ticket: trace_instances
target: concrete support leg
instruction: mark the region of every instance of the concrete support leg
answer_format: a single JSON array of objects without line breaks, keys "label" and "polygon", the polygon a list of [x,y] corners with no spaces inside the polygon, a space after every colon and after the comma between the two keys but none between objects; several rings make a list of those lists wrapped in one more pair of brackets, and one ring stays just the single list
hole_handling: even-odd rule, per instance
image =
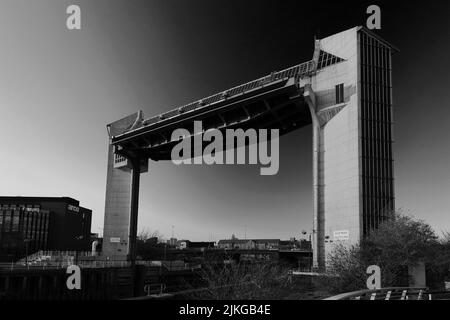
[{"label": "concrete support leg", "polygon": [[309,108],[311,114],[313,126],[313,213],[314,217],[313,228],[313,269],[320,271],[325,270],[324,223],[323,192],[323,165],[321,139],[321,129],[320,122],[316,114],[316,108],[315,95],[310,85],[305,85],[304,90],[304,96]]},{"label": "concrete support leg", "polygon": [[324,225],[323,193],[323,160],[321,156],[321,147],[320,126],[313,123],[313,201],[314,223],[314,230],[313,265],[314,269],[321,271],[325,269]]},{"label": "concrete support leg", "polygon": [[111,144],[108,151],[108,163],[107,180],[105,204],[105,210],[102,251],[102,255],[112,260],[126,260],[129,254],[128,250],[129,246],[130,214],[132,173],[128,165],[118,168],[115,166],[115,155]]},{"label": "concrete support leg", "polygon": [[140,159],[138,158],[131,159],[132,165],[132,170],[131,193],[130,220],[129,243],[129,259],[131,262],[132,266],[134,266],[136,258],[137,231],[138,217],[139,196],[140,176]]}]

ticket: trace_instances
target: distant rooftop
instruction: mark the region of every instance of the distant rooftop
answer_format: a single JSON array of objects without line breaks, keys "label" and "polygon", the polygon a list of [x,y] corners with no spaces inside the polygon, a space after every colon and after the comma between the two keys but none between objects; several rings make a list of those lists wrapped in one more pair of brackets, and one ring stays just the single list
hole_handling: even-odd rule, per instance
[{"label": "distant rooftop", "polygon": [[282,240],[278,239],[222,239],[224,240],[219,240],[219,243],[243,243],[251,241],[256,242],[279,242]]}]

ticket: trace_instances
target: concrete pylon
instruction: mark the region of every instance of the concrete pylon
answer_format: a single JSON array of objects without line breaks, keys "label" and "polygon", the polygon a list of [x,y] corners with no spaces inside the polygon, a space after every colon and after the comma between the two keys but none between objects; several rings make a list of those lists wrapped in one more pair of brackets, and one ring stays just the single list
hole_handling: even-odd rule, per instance
[{"label": "concrete pylon", "polygon": [[303,94],[307,103],[311,114],[313,131],[313,216],[313,268],[316,270],[323,270],[325,266],[324,237],[324,211],[321,199],[323,198],[323,162],[321,154],[321,131],[319,118],[317,117],[316,110],[316,100],[314,92],[313,92],[310,84],[306,84],[304,87],[304,92]]},{"label": "concrete pylon", "polygon": [[337,244],[348,246],[356,244],[373,229],[381,223],[394,208],[392,137],[392,68],[391,55],[395,49],[382,39],[364,28],[356,27],[317,41],[315,45],[314,62],[318,64],[314,73],[308,78],[300,79],[299,84],[309,108],[312,120],[313,138],[313,208],[314,218],[313,265],[315,269],[321,271],[325,270],[329,255]]},{"label": "concrete pylon", "polygon": [[[123,260],[130,259],[135,253],[133,243],[129,238],[134,239],[137,231],[137,213],[139,189],[139,177],[141,173],[148,171],[148,159],[137,159],[121,155],[118,151],[116,154],[114,148],[110,142],[108,150],[108,162],[104,222],[102,254],[112,260]],[[115,136],[123,132],[139,127],[142,117],[142,112],[138,112],[134,114],[112,123],[107,126],[110,137]]]}]

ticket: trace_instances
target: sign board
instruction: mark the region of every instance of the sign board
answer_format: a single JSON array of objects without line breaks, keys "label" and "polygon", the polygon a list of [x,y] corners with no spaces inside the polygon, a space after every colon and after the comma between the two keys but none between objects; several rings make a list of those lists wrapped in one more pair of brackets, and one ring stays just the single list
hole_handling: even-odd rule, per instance
[{"label": "sign board", "polygon": [[120,243],[120,237],[111,237],[110,240],[111,243]]},{"label": "sign board", "polygon": [[77,206],[73,206],[75,205],[68,204],[67,209],[70,211],[78,213],[80,210],[81,209]]},{"label": "sign board", "polygon": [[339,231],[334,231],[333,236],[335,241],[342,241],[349,240],[349,230],[337,230]]}]

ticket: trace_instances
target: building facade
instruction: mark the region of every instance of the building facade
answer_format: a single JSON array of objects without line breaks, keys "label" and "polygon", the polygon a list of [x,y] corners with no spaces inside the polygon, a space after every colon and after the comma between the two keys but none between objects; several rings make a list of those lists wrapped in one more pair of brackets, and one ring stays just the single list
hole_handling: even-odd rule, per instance
[{"label": "building facade", "polygon": [[215,247],[215,243],[213,242],[198,242],[186,240],[179,240],[178,239],[176,248],[179,249],[196,249],[201,250],[208,249],[212,249]]},{"label": "building facade", "polygon": [[221,249],[231,249],[252,250],[275,250],[279,249],[280,243],[280,239],[226,239],[218,241],[217,247]]},{"label": "building facade", "polygon": [[4,207],[0,209],[0,255],[11,257],[17,257],[30,252],[34,252],[40,250],[48,250],[50,212],[39,208],[15,207],[16,208]]},{"label": "building facade", "polygon": [[0,254],[17,257],[40,250],[44,250],[67,251],[65,250],[89,251],[91,243],[90,238],[91,221],[92,211],[83,207],[79,206],[79,201],[66,197],[0,197]]},{"label": "building facade", "polygon": [[239,249],[248,250],[255,249],[255,243],[253,240],[241,239],[226,239],[222,240],[219,240],[217,246],[220,249]]}]

